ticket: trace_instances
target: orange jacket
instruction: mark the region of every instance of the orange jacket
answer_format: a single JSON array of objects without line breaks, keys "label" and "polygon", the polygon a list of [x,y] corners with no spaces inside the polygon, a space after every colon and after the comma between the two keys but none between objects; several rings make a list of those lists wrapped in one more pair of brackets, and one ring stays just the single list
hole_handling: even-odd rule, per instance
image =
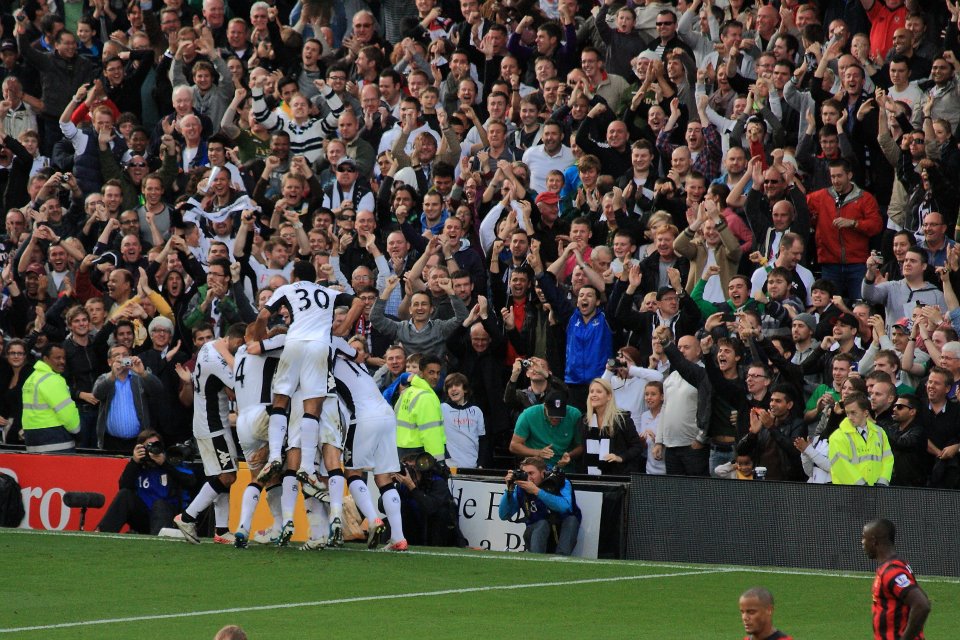
[{"label": "orange jacket", "polygon": [[[869,256],[868,242],[870,238],[882,232],[883,228],[883,221],[878,204],[874,196],[854,185],[852,191],[848,193],[838,211],[836,192],[831,188],[822,189],[807,195],[807,202],[816,235],[817,257],[820,264],[864,264]],[[834,226],[833,221],[838,217],[855,220],[858,226],[839,228]]]}]

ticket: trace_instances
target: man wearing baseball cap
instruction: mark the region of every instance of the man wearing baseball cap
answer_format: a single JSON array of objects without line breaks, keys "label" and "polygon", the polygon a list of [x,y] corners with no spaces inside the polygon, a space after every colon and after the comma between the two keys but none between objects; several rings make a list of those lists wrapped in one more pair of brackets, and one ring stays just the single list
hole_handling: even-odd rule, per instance
[{"label": "man wearing baseball cap", "polygon": [[540,242],[540,256],[544,264],[550,264],[559,257],[556,238],[559,235],[569,235],[569,221],[559,219],[559,205],[560,199],[557,193],[550,191],[543,191],[537,196],[535,203],[540,215],[540,219],[534,223],[535,236]]},{"label": "man wearing baseball cap", "polygon": [[509,449],[515,455],[525,457],[537,457],[543,459],[548,467],[559,466],[566,467],[581,456],[584,448],[578,425],[582,415],[580,410],[567,404],[566,394],[559,391],[553,391],[546,396],[543,405],[533,405],[522,412],[518,418]]}]

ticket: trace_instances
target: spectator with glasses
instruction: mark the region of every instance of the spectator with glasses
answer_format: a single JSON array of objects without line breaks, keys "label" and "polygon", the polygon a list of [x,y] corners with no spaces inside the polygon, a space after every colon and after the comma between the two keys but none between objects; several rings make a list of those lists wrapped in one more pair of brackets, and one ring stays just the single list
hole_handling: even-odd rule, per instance
[{"label": "spectator with glasses", "polygon": [[887,433],[894,458],[894,467],[891,482],[891,486],[926,486],[929,466],[929,455],[927,451],[927,440],[925,426],[919,406],[918,398],[914,395],[910,394],[897,398],[892,406],[892,413],[895,424]]},{"label": "spectator with glasses", "polygon": [[200,286],[187,306],[186,315],[183,321],[186,328],[191,329],[203,323],[210,323],[214,328],[215,337],[225,335],[227,328],[234,323],[254,321],[252,317],[244,314],[253,309],[243,289],[242,281],[232,282],[230,261],[221,258],[209,261],[206,283]]},{"label": "spectator with glasses", "polygon": [[9,342],[4,350],[4,357],[0,364],[0,443],[7,444],[19,444],[23,443],[22,426],[22,392],[25,381],[33,369],[33,363],[28,351],[26,341],[15,339]]},{"label": "spectator with glasses", "polygon": [[355,211],[363,210],[370,211],[375,211],[375,201],[374,196],[364,181],[359,179],[359,164],[352,158],[347,156],[340,159],[335,169],[336,178],[334,183],[324,190],[322,206],[331,209],[336,213],[341,209],[345,209],[346,203],[350,203],[350,208]]}]

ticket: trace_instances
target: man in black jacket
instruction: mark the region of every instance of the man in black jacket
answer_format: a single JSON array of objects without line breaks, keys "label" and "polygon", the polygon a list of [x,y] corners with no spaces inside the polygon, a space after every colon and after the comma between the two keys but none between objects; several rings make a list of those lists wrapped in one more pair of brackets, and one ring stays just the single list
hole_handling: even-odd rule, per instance
[{"label": "man in black jacket", "polygon": [[661,287],[656,291],[657,309],[653,311],[639,311],[635,309],[638,289],[641,285],[641,267],[635,265],[628,270],[624,270],[610,297],[616,328],[620,328],[618,344],[634,346],[639,349],[641,357],[639,365],[644,367],[652,353],[651,336],[655,327],[664,326],[669,327],[677,339],[683,336],[695,335],[700,326],[700,312],[696,305],[683,289],[681,271],[672,268],[667,270],[673,286]]},{"label": "man in black jacket", "polygon": [[892,407],[894,427],[886,431],[894,457],[894,468],[891,482],[892,486],[926,486],[928,471],[927,437],[923,422],[919,419],[918,400],[915,395],[909,394],[896,399]]}]

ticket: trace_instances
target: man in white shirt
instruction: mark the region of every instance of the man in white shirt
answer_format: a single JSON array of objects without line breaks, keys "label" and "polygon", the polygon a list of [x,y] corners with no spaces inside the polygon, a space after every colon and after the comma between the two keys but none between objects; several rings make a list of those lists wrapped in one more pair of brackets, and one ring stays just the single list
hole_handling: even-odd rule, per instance
[{"label": "man in white shirt", "polygon": [[562,144],[562,130],[560,125],[552,120],[544,124],[542,135],[542,143],[529,148],[523,155],[522,161],[530,168],[530,188],[537,193],[545,191],[547,174],[553,169],[562,172],[575,162],[575,158],[570,148]]}]

